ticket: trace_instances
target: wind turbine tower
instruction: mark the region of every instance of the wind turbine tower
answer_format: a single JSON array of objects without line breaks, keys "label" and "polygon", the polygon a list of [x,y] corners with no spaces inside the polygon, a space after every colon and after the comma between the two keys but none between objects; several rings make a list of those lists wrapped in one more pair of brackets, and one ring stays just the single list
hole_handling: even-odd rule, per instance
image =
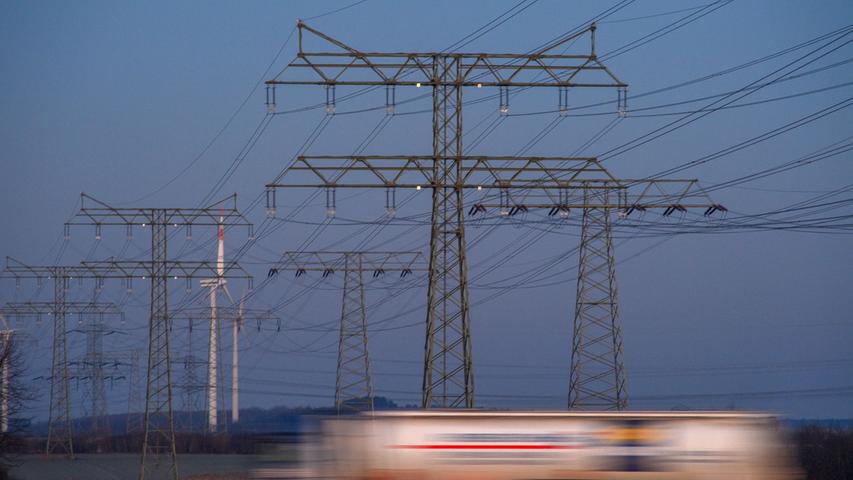
[{"label": "wind turbine tower", "polygon": [[216,271],[216,278],[210,279],[204,279],[200,282],[202,286],[210,289],[210,302],[211,314],[209,344],[208,367],[207,395],[208,431],[212,433],[217,431],[218,423],[218,403],[217,399],[218,385],[218,352],[219,346],[217,306],[217,293],[220,288],[230,300],[231,296],[227,288],[224,276],[224,220],[221,216],[218,234],[218,245]]}]

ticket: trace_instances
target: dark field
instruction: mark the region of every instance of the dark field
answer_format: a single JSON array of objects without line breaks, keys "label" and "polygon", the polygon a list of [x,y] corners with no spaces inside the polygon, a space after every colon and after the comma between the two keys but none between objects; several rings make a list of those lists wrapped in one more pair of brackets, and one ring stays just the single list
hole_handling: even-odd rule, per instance
[{"label": "dark field", "polygon": [[[137,478],[140,458],[138,454],[81,454],[73,461],[61,458],[48,459],[39,455],[22,455],[17,458],[18,465],[11,470],[11,479],[18,480],[133,480]],[[218,455],[196,454],[179,455],[179,467],[181,478],[189,480],[214,479],[219,480],[246,479],[251,466],[259,459],[255,456],[222,454]]]}]

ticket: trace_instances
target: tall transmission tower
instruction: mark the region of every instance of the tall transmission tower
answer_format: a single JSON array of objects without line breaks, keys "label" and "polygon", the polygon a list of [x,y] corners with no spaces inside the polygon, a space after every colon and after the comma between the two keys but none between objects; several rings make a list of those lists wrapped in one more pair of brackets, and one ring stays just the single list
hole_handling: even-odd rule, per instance
[{"label": "tall transmission tower", "polygon": [[[703,208],[706,215],[725,208],[712,202],[694,180],[640,180],[616,179],[593,157],[471,156],[463,152],[462,93],[465,87],[498,87],[500,95],[499,113],[508,114],[511,87],[549,87],[558,89],[559,114],[567,112],[569,91],[579,88],[617,88],[617,112],[627,114],[627,86],[596,58],[595,46],[595,24],[528,54],[442,52],[438,53],[373,53],[360,51],[299,22],[300,44],[296,60],[290,63],[291,71],[305,72],[299,80],[267,80],[267,102],[274,110],[276,85],[326,85],[328,111],[333,112],[336,86],[385,86],[388,111],[393,111],[396,86],[433,87],[433,155],[301,156],[267,186],[267,210],[274,213],[277,188],[325,188],[332,202],[337,188],[433,189],[429,279],[422,407],[473,407],[474,399],[464,226],[464,190],[480,191],[484,199],[470,207],[469,217],[486,211],[489,206],[497,208],[501,216],[511,216],[535,208],[548,208],[550,215],[565,219],[573,208],[585,212],[581,267],[575,316],[569,404],[571,408],[624,408],[626,402],[615,281],[602,284],[595,276],[598,272],[614,270],[609,214],[659,209],[666,215],[689,208]],[[302,43],[304,31],[325,43],[327,51],[304,51]],[[554,53],[561,47],[566,50],[582,38],[589,38],[589,50],[579,54]],[[614,305],[603,316],[591,312],[606,304]],[[602,251],[596,240],[604,238],[611,246]],[[594,292],[604,286],[605,303]]]},{"label": "tall transmission tower", "polygon": [[[186,352],[180,359],[180,364],[183,370],[182,381],[176,384],[182,392],[181,399],[181,407],[183,423],[179,422],[178,428],[187,431],[194,431],[194,419],[196,412],[201,411],[200,395],[203,391],[205,386],[199,379],[197,372],[199,368],[206,366],[206,360],[195,354],[193,337],[197,320],[208,320],[209,312],[197,315],[187,314],[185,318],[187,322],[186,347]],[[171,317],[173,321],[185,316],[176,311]]]},{"label": "tall transmission tower", "polygon": [[[200,380],[196,372],[199,367],[208,368],[209,359],[200,357],[194,353],[192,339],[196,324],[203,322],[208,323],[211,317],[210,308],[185,307],[171,314],[172,320],[181,319],[187,320],[189,326],[187,336],[187,352],[181,360],[185,373],[183,382],[180,386],[183,390],[182,408],[186,411],[188,417],[186,427],[192,431],[193,426],[191,414],[202,409],[198,398],[200,393],[205,392],[205,398],[209,384],[205,381]],[[262,324],[272,320],[277,320],[279,332],[281,327],[279,318],[269,310],[252,308],[245,308],[242,299],[238,306],[217,306],[216,313],[217,323],[221,320],[231,320],[232,328],[231,411],[231,424],[239,423],[239,333],[248,321],[254,320],[259,331]],[[221,400],[224,407],[224,390],[219,381],[223,376],[220,371],[216,377],[218,386],[216,394],[217,403]],[[220,359],[219,365],[223,364]]]},{"label": "tall transmission tower", "polygon": [[470,211],[478,213],[492,207],[512,215],[534,208],[549,209],[549,215],[567,217],[571,210],[582,210],[581,238],[572,343],[568,404],[568,409],[621,410],[626,408],[628,400],[617,292],[614,248],[612,238],[612,219],[615,213],[623,219],[635,212],[660,211],[664,217],[689,210],[702,210],[706,217],[716,212],[726,212],[725,207],[712,201],[695,179],[616,179],[595,159],[588,159],[587,173],[597,172],[600,177],[575,177],[567,190],[557,192],[546,190],[542,199],[532,198],[528,192],[511,189],[501,192],[498,202],[492,203],[488,201],[475,204]]},{"label": "tall transmission tower", "polygon": [[108,417],[108,405],[106,391],[106,380],[114,381],[119,377],[112,375],[106,375],[104,369],[109,366],[116,368],[122,364],[118,358],[110,354],[105,354],[103,347],[104,336],[116,334],[116,330],[108,329],[104,319],[104,313],[90,315],[88,323],[84,324],[84,315],[80,314],[79,327],[70,331],[86,334],[86,352],[79,361],[68,362],[70,366],[76,368],[77,371],[73,377],[88,383],[89,416],[91,420],[89,426],[90,433],[96,437],[107,437],[112,433]]},{"label": "tall transmission tower", "polygon": [[[464,217],[465,158],[463,142],[463,92],[466,87],[497,87],[500,92],[500,112],[508,114],[510,87],[558,87],[561,100],[570,88],[618,88],[622,99],[627,85],[618,80],[595,56],[595,25],[530,53],[461,53],[457,52],[409,53],[364,53],[299,22],[299,26],[299,53],[290,66],[292,70],[305,72],[315,78],[292,80],[273,79],[265,82],[272,90],[266,102],[274,105],[276,85],[325,85],[328,111],[334,111],[335,88],[339,86],[381,86],[385,88],[389,112],[394,110],[395,88],[399,86],[431,87],[433,100],[432,155],[416,159],[409,155],[388,158],[395,167],[381,175],[381,183],[344,184],[327,170],[317,174],[327,174],[321,186],[333,190],[340,187],[378,187],[393,190],[400,187],[401,174],[408,168],[423,169],[427,175],[426,182],[415,185],[432,188],[432,210],[426,332],[422,394],[422,407],[474,407],[474,390]],[[580,55],[554,53],[559,48],[586,36],[590,39],[590,52]],[[275,189],[284,186],[280,181],[287,170],[267,186],[267,210],[275,211]],[[314,52],[302,49],[305,32],[324,43],[328,51]],[[342,171],[368,173],[372,167],[358,159],[347,159],[348,166]]]},{"label": "tall transmission tower", "polygon": [[[100,238],[102,225],[125,225],[129,239],[134,226],[151,229],[151,260],[146,262],[113,260],[98,262],[84,262],[84,266],[96,269],[109,269],[113,278],[124,278],[129,289],[134,278],[149,279],[151,283],[146,402],[139,480],[147,476],[157,478],[179,478],[175,445],[169,336],[170,322],[168,307],[168,280],[184,279],[188,289],[196,278],[214,278],[219,276],[219,269],[214,261],[183,261],[170,259],[167,254],[169,228],[185,227],[187,237],[191,238],[193,226],[246,226],[252,236],[251,225],[236,208],[236,194],[205,208],[114,208],[83,193],[81,197],[81,208],[73,220],[66,224],[66,229],[72,225],[94,225],[96,238]],[[227,262],[223,269],[222,277],[251,279],[249,275],[235,262]],[[164,454],[169,456],[167,465],[160,462],[160,458]]]},{"label": "tall transmission tower", "polygon": [[91,270],[80,265],[56,266],[31,266],[6,256],[6,272],[14,276],[18,286],[21,278],[35,278],[40,287],[45,279],[52,280],[54,285],[54,298],[52,302],[32,302],[7,304],[5,310],[8,315],[27,316],[51,315],[53,321],[50,408],[46,449],[46,455],[60,452],[70,458],[74,457],[68,362],[67,341],[67,315],[75,313],[81,314],[118,313],[112,304],[68,302],[67,295],[72,278],[81,281],[85,278],[94,279],[96,292],[102,288],[105,269]]},{"label": "tall transmission tower", "polygon": [[341,252],[319,251],[315,252],[285,252],[282,260],[272,273],[277,273],[279,268],[295,270],[298,277],[310,271],[320,271],[325,278],[339,271],[344,274],[341,311],[340,333],[335,396],[335,406],[339,415],[343,410],[358,411],[373,411],[373,389],[369,356],[364,285],[364,271],[372,271],[374,279],[389,272],[399,272],[403,278],[415,271],[423,271],[425,267],[417,264],[421,256],[420,252],[345,251]]},{"label": "tall transmission tower", "polygon": [[[50,381],[51,385],[49,418],[48,423],[48,436],[45,450],[47,455],[61,453],[70,458],[74,458],[70,382],[71,377],[67,352],[67,332],[66,321],[68,315],[77,314],[82,316],[89,315],[121,315],[120,311],[111,303],[79,302],[63,302],[58,304],[54,302],[21,302],[7,303],[2,310],[6,316],[41,318],[46,315],[53,318],[52,356]],[[73,270],[77,267],[68,267],[64,274],[70,275],[69,270]],[[63,282],[54,282],[67,285],[69,277]],[[36,271],[41,267],[27,267]]]},{"label": "tall transmission tower", "polygon": [[[620,317],[619,319],[614,249],[611,224],[611,211],[606,208],[583,208],[571,356],[568,409],[586,408],[624,410],[627,406],[627,394]],[[588,192],[585,202],[592,204],[593,196],[604,196],[599,199],[606,203],[610,191]]]}]

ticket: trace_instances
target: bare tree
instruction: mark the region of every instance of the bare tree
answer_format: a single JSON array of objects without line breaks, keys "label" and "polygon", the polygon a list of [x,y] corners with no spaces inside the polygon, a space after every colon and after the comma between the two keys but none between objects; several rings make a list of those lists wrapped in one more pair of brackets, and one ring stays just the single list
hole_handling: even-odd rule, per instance
[{"label": "bare tree", "polygon": [[0,479],[8,478],[8,470],[15,465],[15,458],[14,453],[17,449],[19,439],[18,435],[28,422],[18,417],[25,403],[31,399],[31,394],[23,380],[23,358],[22,351],[18,348],[14,332],[5,327],[0,333],[0,397]]}]

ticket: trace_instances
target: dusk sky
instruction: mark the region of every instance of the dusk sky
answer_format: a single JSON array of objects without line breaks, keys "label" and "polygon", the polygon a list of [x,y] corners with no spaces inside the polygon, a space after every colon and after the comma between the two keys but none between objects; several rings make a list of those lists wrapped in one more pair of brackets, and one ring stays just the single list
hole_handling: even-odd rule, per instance
[{"label": "dusk sky", "polygon": [[[0,253],[34,265],[69,264],[112,257],[147,259],[150,238],[141,230],[128,242],[123,227],[105,227],[99,242],[92,227],[75,227],[65,242],[62,225],[79,209],[81,191],[114,206],[198,207],[234,193],[259,236],[238,260],[256,279],[250,307],[274,310],[282,322],[247,323],[241,333],[242,408],[333,404],[342,277],[284,273],[266,283],[268,269],[288,250],[428,250],[430,191],[397,191],[397,217],[386,219],[383,189],[338,191],[336,218],[327,220],[323,195],[313,190],[279,190],[276,219],[265,218],[263,191],[315,132],[308,154],[431,154],[431,100],[424,90],[398,87],[396,115],[387,120],[383,89],[346,99],[356,88],[339,87],[335,116],[326,120],[323,86],[278,87],[276,114],[267,112],[262,80],[294,78],[284,67],[296,56],[296,19],[363,51],[440,51],[465,39],[458,51],[524,53],[598,19],[597,50],[601,59],[629,88],[627,118],[616,116],[616,91],[571,90],[567,117],[557,116],[557,90],[511,90],[509,116],[499,116],[497,90],[466,89],[465,136],[466,154],[597,155],[618,178],[644,178],[675,170],[667,178],[696,178],[729,213],[705,218],[701,211],[664,218],[657,211],[615,222],[616,261],[630,409],[645,410],[680,408],[765,410],[796,418],[853,418],[853,241],[853,3],[846,0],[555,1],[341,1],[187,2],[0,2],[0,226]],[[579,211],[563,222],[535,209],[513,222],[492,215],[467,224],[476,406],[519,409],[564,409],[566,402],[580,224]],[[376,394],[406,405],[420,403],[427,274],[366,276],[369,341]],[[129,295],[119,281],[108,281],[99,299],[116,303],[126,311],[126,321],[112,320],[103,348],[107,357],[147,346],[148,285],[138,280]],[[27,347],[27,373],[38,396],[28,412],[42,420],[47,412],[50,362],[50,319],[9,319]],[[197,228],[188,242],[179,231],[170,240],[170,258],[214,259],[216,229]],[[52,299],[52,284],[0,279],[0,302]],[[175,320],[172,335],[173,379],[183,380],[190,331],[185,320]],[[181,280],[170,289],[171,308],[202,308],[208,302],[197,280],[188,294]],[[107,388],[111,413],[127,412],[128,381],[118,378]],[[226,260],[247,242],[245,228],[225,231]],[[199,320],[192,332],[193,354],[206,356],[207,331]],[[86,412],[86,382],[71,382],[75,412]],[[85,354],[85,335],[69,332],[71,358]],[[74,283],[70,298],[91,300],[93,282]],[[224,370],[230,372],[230,323],[222,325]],[[235,298],[247,292],[245,281],[228,283]],[[182,406],[181,389],[175,389],[175,407]],[[69,317],[69,329],[79,329],[77,317]]]}]

